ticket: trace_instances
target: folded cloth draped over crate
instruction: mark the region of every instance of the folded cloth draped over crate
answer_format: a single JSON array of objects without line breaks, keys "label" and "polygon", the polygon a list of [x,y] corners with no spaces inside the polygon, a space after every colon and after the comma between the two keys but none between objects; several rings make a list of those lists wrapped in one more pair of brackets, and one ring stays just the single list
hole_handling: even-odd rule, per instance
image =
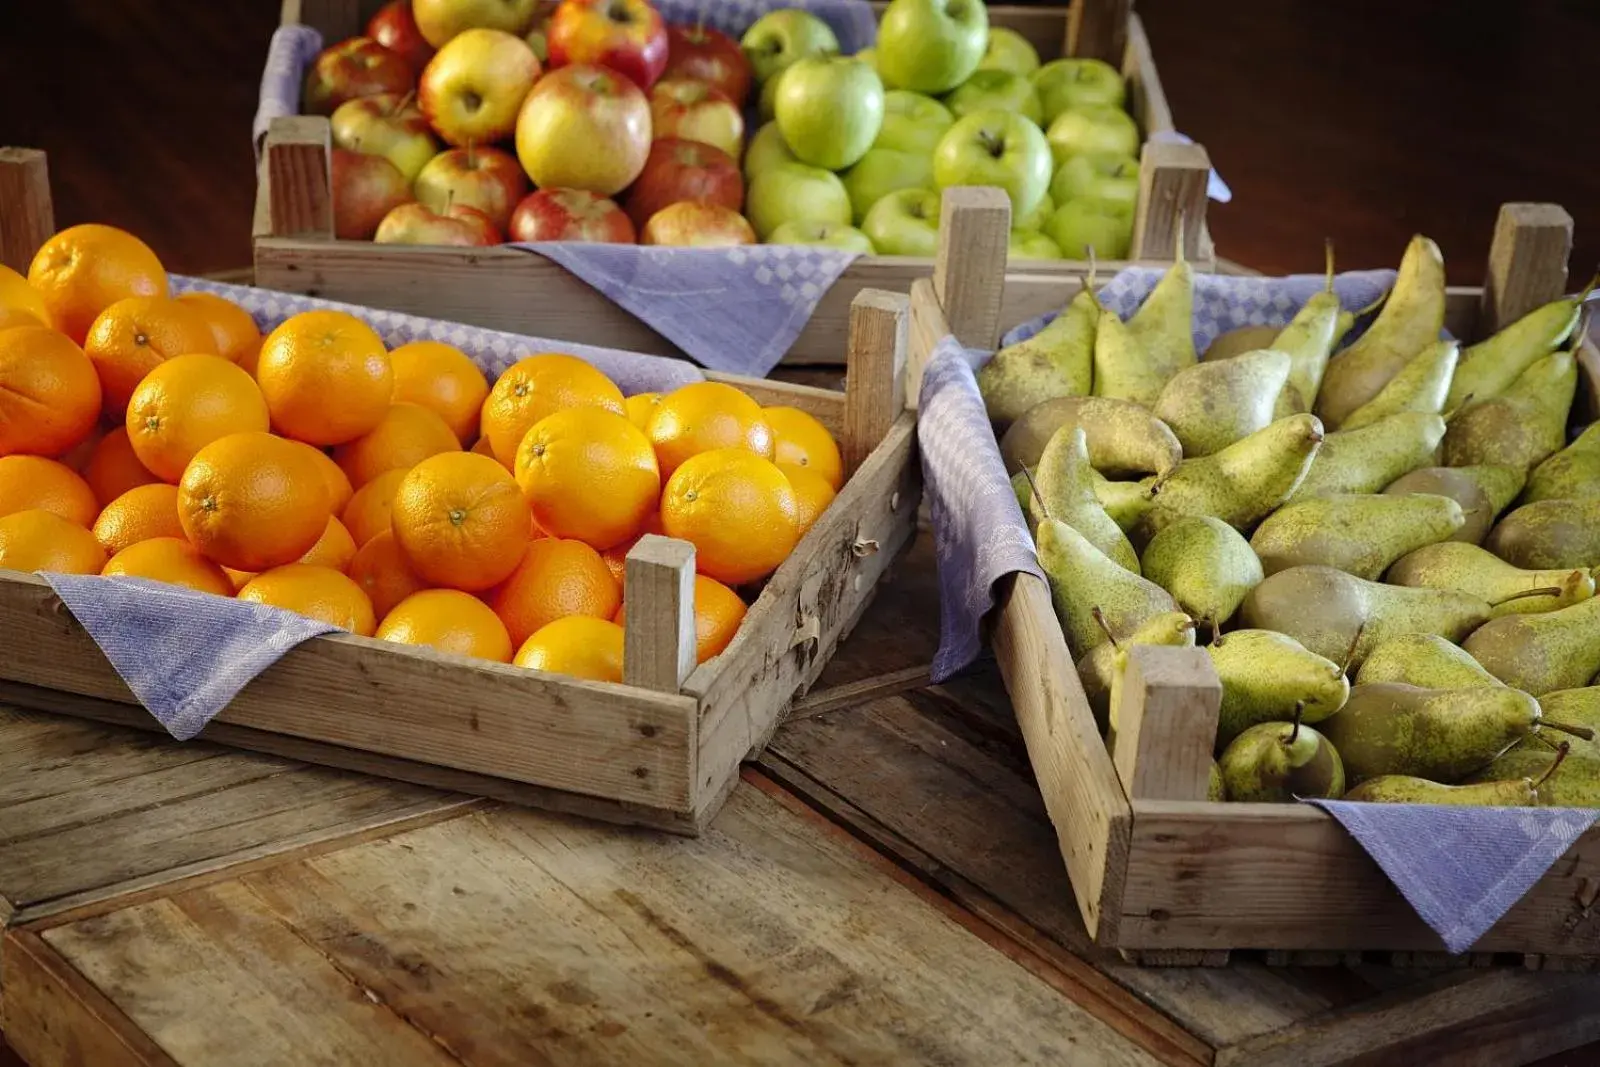
[{"label": "folded cloth draped over crate", "polygon": [[[972,663],[981,648],[981,621],[995,605],[995,584],[1010,574],[1027,573],[1044,579],[1025,518],[1011,488],[974,375],[993,353],[963,348],[952,336],[944,338],[925,369],[919,401],[918,438],[933,526],[941,597],[941,640],[931,674],[937,683]],[[1596,819],[1600,811],[1534,808],[1470,808],[1318,801],[1362,846],[1451,952],[1464,952],[1506,913]],[[1318,275],[1267,278],[1200,275],[1195,284],[1193,332],[1197,351],[1203,351],[1220,333],[1247,325],[1284,326],[1325,281]],[[1133,314],[1163,274],[1157,269],[1131,268],[1118,273],[1099,293],[1102,305],[1125,319]],[[1353,312],[1374,302],[1395,279],[1392,270],[1339,274],[1333,283],[1343,306]],[[1054,317],[1053,313],[1014,328],[1001,340],[1004,346],[1033,336]]]},{"label": "folded cloth draped over crate", "polygon": [[[195,737],[248,682],[301,642],[338,628],[288,611],[133,578],[43,573],[43,577],[86,630],[139,701],[180,741]],[[705,378],[699,368],[685,361],[543,339],[271,291],[174,276],[171,281],[173,292],[208,291],[245,306],[265,333],[296,313],[316,309],[345,310],[371,325],[390,348],[418,340],[442,341],[463,350],[492,381],[521,357],[541,352],[567,352],[590,362],[612,378],[626,394],[667,391]]]},{"label": "folded cloth draped over crate", "polygon": [[[636,245],[554,242],[510,245],[554,261],[663,336],[704,366],[727,372],[763,377],[775,367],[811,318],[820,300],[859,254],[817,246],[758,246],[734,250],[672,248],[668,253]],[[762,15],[781,8],[800,7],[817,15],[834,30],[844,54],[852,54],[875,44],[876,15],[866,0],[657,0],[656,6],[670,25],[703,23],[738,38]],[[252,133],[258,150],[273,119],[298,114],[304,72],[324,45],[319,31],[305,25],[279,27],[271,41]],[[1231,200],[1228,188],[1213,170],[1209,187],[1211,199]],[[1189,142],[1182,134],[1171,131],[1155,134],[1152,139]],[[747,120],[752,130],[756,122],[753,109]]]}]

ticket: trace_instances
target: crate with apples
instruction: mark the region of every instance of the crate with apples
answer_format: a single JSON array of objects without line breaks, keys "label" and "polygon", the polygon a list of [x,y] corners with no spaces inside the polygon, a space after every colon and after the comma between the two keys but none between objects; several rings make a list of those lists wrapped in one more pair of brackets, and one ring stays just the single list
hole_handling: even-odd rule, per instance
[{"label": "crate with apples", "polygon": [[757,243],[829,245],[861,254],[821,299],[784,361],[836,362],[854,293],[867,286],[902,292],[931,269],[942,187],[993,183],[1007,190],[1020,223],[1008,239],[1010,270],[1036,276],[1010,288],[1020,318],[1046,309],[1056,276],[1086,271],[1090,248],[1104,266],[1128,259],[1169,260],[1180,229],[1191,259],[1211,260],[1204,220],[1209,164],[1203,149],[1176,137],[1143,30],[1126,3],[1086,0],[1069,9],[987,7],[980,2],[817,0],[789,8],[777,0],[716,20],[732,34],[695,20],[672,24],[646,0],[480,3],[475,0],[397,0],[383,5],[286,0],[283,25],[316,28],[325,47],[296,72],[301,114],[277,117],[265,133],[254,234],[257,278],[274,287],[507,329],[537,328],[588,342],[677,355],[675,346],[553,262],[500,242],[597,241],[705,247]]}]

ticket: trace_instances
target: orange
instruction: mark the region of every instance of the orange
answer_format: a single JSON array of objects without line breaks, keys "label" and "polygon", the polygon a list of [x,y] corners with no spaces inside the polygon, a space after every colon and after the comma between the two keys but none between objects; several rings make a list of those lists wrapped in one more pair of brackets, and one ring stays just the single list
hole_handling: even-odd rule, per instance
[{"label": "orange", "polygon": [[240,589],[251,580],[256,577],[258,572],[243,571],[225,567],[221,568],[230,581],[235,592]]},{"label": "orange", "polygon": [[386,471],[411,468],[425,458],[444,452],[461,450],[459,440],[440,415],[428,408],[412,403],[396,403],[386,411],[377,426],[367,433],[335,449],[333,458],[353,486],[359,487]]},{"label": "orange", "polygon": [[40,571],[76,574],[98,574],[105,561],[105,550],[88,530],[53,513],[38,508],[0,517],[0,568],[28,572]]},{"label": "orange", "polygon": [[386,616],[395,606],[407,597],[426,588],[426,583],[412,570],[392,532],[386,529],[359,548],[349,566],[347,573],[358,584],[371,600],[375,613],[380,617]]},{"label": "orange", "polygon": [[274,606],[324,622],[360,636],[372,636],[376,625],[373,607],[365,592],[349,577],[331,568],[303,563],[295,563],[274,568],[259,574],[239,589],[237,596],[240,600]]},{"label": "orange", "polygon": [[479,599],[467,593],[450,589],[428,589],[410,595],[394,607],[384,618],[376,633],[377,638],[401,643],[428,646],[444,652],[477,657],[504,663],[511,659],[512,646],[503,624],[493,611]]},{"label": "orange", "polygon": [[283,435],[315,445],[334,445],[353,440],[377,427],[392,402],[393,374],[388,354],[379,336],[361,320],[343,311],[310,311],[293,316],[274,329],[262,343],[255,374],[270,411],[274,427]]},{"label": "orange", "polygon": [[517,646],[550,621],[574,614],[610,620],[621,602],[621,587],[597,552],[584,542],[551,537],[531,542],[515,572],[497,589],[489,602],[506,626],[512,642]]},{"label": "orange", "polygon": [[248,373],[253,373],[255,363],[262,341],[262,335],[253,317],[241,306],[216,294],[200,291],[193,291],[179,295],[178,300],[198,311],[205,319],[212,333],[218,355],[236,364],[241,364]]},{"label": "orange", "polygon": [[330,515],[323,534],[312,547],[300,558],[299,563],[329,568],[341,572],[346,572],[358,550],[352,536],[338,518]]},{"label": "orange", "polygon": [[578,407],[596,407],[625,415],[624,401],[619,388],[599,370],[575,356],[559,353],[547,353],[527,357],[517,362],[496,380],[482,407],[481,430],[489,439],[494,456],[508,469],[513,468],[518,448],[526,432],[546,416],[563,409]]},{"label": "orange", "polygon": [[458,348],[436,341],[417,341],[396,348],[390,354],[394,377],[394,403],[414,403],[429,408],[442,417],[463,448],[477,436],[480,410],[489,392],[489,384],[482,370]]},{"label": "orange", "polygon": [[663,492],[661,509],[666,535],[694,543],[698,571],[734,586],[764,578],[786,559],[799,539],[799,508],[790,484],[774,463],[744,449],[732,448],[705,452],[688,459],[669,480]]},{"label": "orange", "polygon": [[354,490],[348,477],[328,453],[317,447],[298,442],[312,454],[323,474],[331,505],[335,514],[341,514],[353,495]]},{"label": "orange", "polygon": [[134,452],[125,426],[117,426],[108,432],[94,448],[82,472],[101,506],[107,505],[131,488],[161,481],[144,467]]},{"label": "orange", "polygon": [[623,674],[623,628],[612,621],[582,616],[569,616],[551,622],[529,637],[519,648],[514,661],[516,665],[535,670],[603,682],[621,683]]},{"label": "orange", "polygon": [[290,441],[261,432],[243,432],[222,437],[201,449],[187,467],[179,484],[179,513],[183,529],[204,555],[216,563],[241,570],[259,571],[299,560],[325,532],[331,511],[321,471],[309,455]]},{"label": "orange", "polygon": [[550,536],[576,538],[601,551],[636,537],[659,500],[661,481],[655,455],[647,437],[624,416],[597,407],[565,409],[543,418],[528,431],[516,453],[515,479],[526,495],[535,521]]},{"label": "orange", "polygon": [[794,492],[798,509],[797,517],[799,533],[803,536],[831,503],[836,494],[834,488],[818,473],[809,467],[785,462],[777,462],[777,466],[784,474]]},{"label": "orange", "polygon": [[57,326],[76,342],[82,344],[95,318],[113,303],[128,297],[165,297],[168,292],[167,275],[155,253],[139,239],[122,230],[100,224],[85,224],[64,229],[43,243],[27,271],[29,284],[40,293]]},{"label": "orange", "polygon": [[86,436],[71,448],[55,457],[57,460],[80,474],[84,473],[89,461],[105,436],[107,431],[102,424],[97,423]]},{"label": "orange", "polygon": [[85,528],[92,526],[99,511],[98,503],[90,486],[77,473],[58,461],[30,455],[0,456],[0,516],[33,509],[47,510]]},{"label": "orange", "polygon": [[93,532],[108,553],[114,554],[135,543],[157,537],[181,538],[185,536],[178,515],[178,492],[175,486],[163,483],[154,483],[131,489],[108,504],[93,523]]},{"label": "orange", "polygon": [[106,563],[101,574],[139,578],[163,582],[225,597],[233,597],[235,586],[224,569],[204,557],[189,541],[175,537],[158,537],[136,542],[122,549]]},{"label": "orange", "polygon": [[[721,653],[733,639],[747,612],[747,607],[737,593],[725,585],[705,575],[696,574],[695,578],[694,599],[697,657],[697,663],[703,663]],[[613,621],[625,627],[625,604],[618,609]]]},{"label": "orange", "polygon": [[530,538],[530,520],[527,502],[511,475],[493,459],[464,451],[435,455],[414,466],[404,477],[394,497],[392,520],[393,530],[414,570],[428,583],[473,592],[490,588],[508,577],[520,562]]},{"label": "orange", "polygon": [[474,444],[470,451],[474,453],[488,456],[491,458],[496,458],[494,452],[487,436],[480,436]]},{"label": "orange", "polygon": [[409,470],[391,470],[373,479],[354,493],[341,513],[341,519],[359,548],[381,533],[390,530],[395,495]]},{"label": "orange", "polygon": [[700,382],[684,386],[664,396],[656,407],[646,431],[656,451],[663,477],[669,478],[685,460],[697,454],[720,448],[742,448],[769,460],[773,454],[773,435],[760,406],[746,394],[730,385],[714,382]]},{"label": "orange", "polygon": [[176,483],[195,454],[206,445],[232,433],[269,430],[268,410],[258,387],[246,372],[218,355],[181,355],[159,364],[138,384],[129,400],[124,424],[133,450],[145,468],[167,482]]},{"label": "orange", "polygon": [[112,304],[94,320],[83,347],[98,373],[103,389],[103,403],[108,416],[121,417],[136,386],[159,364],[179,355],[202,354],[216,355],[216,341],[203,315],[191,306],[163,296],[153,297],[131,297]]},{"label": "orange", "polygon": [[52,456],[63,454],[89,435],[98,420],[102,401],[101,386],[92,363],[76,344],[59,332],[42,326],[22,326],[0,331],[0,455],[19,453]]},{"label": "orange", "polygon": [[642,431],[647,429],[648,423],[661,399],[661,393],[650,392],[637,394],[627,397],[625,401],[626,414],[630,421]]},{"label": "orange", "polygon": [[48,309],[41,294],[31,286],[23,275],[0,263],[0,329],[16,325],[35,325],[54,326],[54,317]]},{"label": "orange", "polygon": [[827,429],[812,415],[797,408],[785,406],[764,407],[763,413],[772,431],[774,449],[772,459],[779,464],[792,464],[807,468],[822,477],[836,493],[844,483],[842,460],[837,443]]}]

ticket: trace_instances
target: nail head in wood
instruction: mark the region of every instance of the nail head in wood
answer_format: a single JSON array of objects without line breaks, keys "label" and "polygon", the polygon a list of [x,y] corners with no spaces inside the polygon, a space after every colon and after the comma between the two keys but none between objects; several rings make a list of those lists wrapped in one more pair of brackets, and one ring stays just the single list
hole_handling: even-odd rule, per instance
[{"label": "nail head in wood", "polygon": [[965,346],[980,349],[991,349],[996,345],[1011,223],[1011,202],[1004,190],[985,186],[948,187],[942,193],[939,241],[934,270],[934,287],[953,335]]},{"label": "nail head in wood", "polygon": [[1207,191],[1211,166],[1203,146],[1168,142],[1146,142],[1141,153],[1140,182],[1130,259],[1172,261],[1175,255],[1179,216],[1183,218],[1185,257],[1192,261],[1199,258],[1207,204]]},{"label": "nail head in wood", "polygon": [[330,163],[330,129],[327,119],[316,116],[290,116],[272,121],[265,142],[266,170],[269,187],[269,216],[271,235],[278,237],[333,238],[334,232]]},{"label": "nail head in wood", "polygon": [[1120,70],[1127,45],[1129,20],[1133,6],[1132,0],[1074,0],[1068,11],[1067,31],[1064,55],[1071,57],[1100,59]]},{"label": "nail head in wood", "polygon": [[906,405],[905,370],[909,340],[909,296],[866,288],[855,296],[850,309],[843,436],[841,447],[846,476],[852,474],[883,439]]},{"label": "nail head in wood", "polygon": [[665,692],[679,692],[697,662],[694,596],[695,552],[692,543],[656,535],[645,535],[632,547],[625,560],[624,684]]},{"label": "nail head in wood", "polygon": [[0,147],[0,263],[26,275],[36,252],[54,232],[53,207],[50,190],[46,153],[35,149]]},{"label": "nail head in wood", "polygon": [[1112,715],[1117,724],[1111,757],[1129,797],[1138,800],[1206,800],[1221,698],[1221,684],[1204,649],[1163,646],[1133,646],[1127,649],[1127,661],[1119,691],[1120,702]]},{"label": "nail head in wood", "polygon": [[1560,297],[1565,292],[1574,226],[1572,216],[1560,205],[1540,203],[1506,203],[1499,210],[1490,251],[1488,271],[1483,288],[1478,335],[1485,338],[1540,305]]}]

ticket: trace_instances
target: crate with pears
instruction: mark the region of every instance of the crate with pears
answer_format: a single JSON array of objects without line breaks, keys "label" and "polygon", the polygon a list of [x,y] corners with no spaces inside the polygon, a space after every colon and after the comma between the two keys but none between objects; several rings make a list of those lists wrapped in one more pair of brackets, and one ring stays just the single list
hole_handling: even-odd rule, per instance
[{"label": "crate with pears", "polygon": [[[1423,234],[1409,241],[1396,270],[1333,272],[1276,279],[1208,276],[1183,263],[1063,286],[1060,315],[1024,324],[1006,316],[992,282],[999,265],[981,231],[1004,225],[1006,203],[990,195],[942,249],[934,278],[912,286],[913,376],[938,375],[921,397],[925,437],[958,408],[995,433],[988,459],[965,457],[962,480],[945,479],[934,445],[924,444],[942,558],[961,559],[963,544],[1019,545],[1011,559],[940,579],[993,609],[980,620],[1009,689],[1083,918],[1097,942],[1149,963],[1216,963],[1237,949],[1332,958],[1371,950],[1464,960],[1505,953],[1548,962],[1600,957],[1600,925],[1587,920],[1600,882],[1600,741],[1600,537],[1600,360],[1583,311],[1590,292],[1566,288],[1572,218],[1554,204],[1505,204],[1497,220],[1483,288],[1447,287],[1442,250]],[[1009,478],[1017,507],[965,507],[944,486],[975,496],[976,462],[992,484]]]},{"label": "crate with pears", "polygon": [[687,362],[511,335],[171,274],[138,236],[94,223],[54,232],[43,153],[0,148],[0,235],[0,506],[0,695],[10,704],[121,723],[485,796],[694,834],[718,811],[747,756],[761,749],[791,701],[811,684],[873,597],[886,569],[913,536],[920,489],[913,415],[903,409],[907,297],[867,290],[855,300],[846,392],[703,372]]},{"label": "crate with pears", "polygon": [[[797,309],[773,361],[836,365],[845,344],[851,300],[864,287],[904,293],[932,268],[942,188],[982,184],[1005,186],[1018,224],[1007,236],[1010,269],[1030,275],[1007,290],[1020,318],[1046,311],[1054,278],[1086,271],[1091,252],[1103,264],[1171,258],[1178,215],[1188,217],[1187,255],[1214,262],[1204,217],[1212,170],[1204,149],[1176,132],[1142,25],[1125,0],[1081,0],[1070,7],[1010,7],[926,0],[762,0],[752,3],[651,0],[473,3],[463,0],[393,0],[385,4],[286,0],[268,66],[255,131],[261,155],[253,238],[256,283],[284,291],[721,365],[684,332],[685,304],[706,304],[736,285]],[[710,274],[706,255],[637,254],[657,271],[647,280],[621,245],[789,248],[787,259],[739,258],[746,270]]]}]

